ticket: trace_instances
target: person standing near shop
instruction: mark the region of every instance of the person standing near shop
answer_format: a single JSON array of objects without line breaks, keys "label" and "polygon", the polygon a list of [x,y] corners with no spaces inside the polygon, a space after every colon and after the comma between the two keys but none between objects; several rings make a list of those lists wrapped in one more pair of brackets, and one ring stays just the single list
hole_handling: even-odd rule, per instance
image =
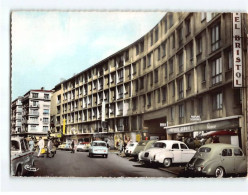
[{"label": "person standing near shop", "polygon": [[40,139],[38,143],[39,151],[37,158],[38,157],[39,158],[40,157],[41,151],[44,147],[44,141],[41,136]]}]

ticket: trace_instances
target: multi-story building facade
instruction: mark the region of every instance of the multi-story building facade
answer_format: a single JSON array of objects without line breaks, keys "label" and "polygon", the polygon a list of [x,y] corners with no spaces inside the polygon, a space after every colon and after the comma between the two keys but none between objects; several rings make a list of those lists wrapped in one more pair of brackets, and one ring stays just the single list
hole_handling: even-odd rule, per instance
[{"label": "multi-story building facade", "polygon": [[26,134],[27,135],[46,135],[50,129],[50,107],[52,90],[44,90],[44,88],[39,89],[41,90],[31,90],[27,92],[24,96],[22,100],[23,109],[22,116],[22,133]]},{"label": "multi-story building facade", "polygon": [[[227,136],[220,141],[237,143],[245,149],[247,123],[246,88],[233,88],[233,59],[232,14],[228,13],[167,13],[164,17],[152,30],[135,42],[78,74],[56,85],[52,100],[52,104],[54,108],[53,115],[56,121],[54,128],[57,132],[62,132],[64,118],[66,122],[66,134],[69,139],[69,135],[76,134],[80,137],[88,136],[111,140],[114,145],[121,139],[174,139],[181,137],[193,137],[200,134],[218,132]],[[243,38],[243,63],[246,63],[247,49],[246,40]],[[242,25],[247,25],[247,15],[242,13]],[[242,36],[246,37],[245,28],[242,27]],[[243,66],[243,73],[245,78],[245,66]],[[166,127],[161,127],[161,124],[166,124]]]},{"label": "multi-story building facade", "polygon": [[22,98],[24,97],[19,97],[13,101],[11,105],[11,133],[13,134],[17,133],[21,133],[22,121]]}]

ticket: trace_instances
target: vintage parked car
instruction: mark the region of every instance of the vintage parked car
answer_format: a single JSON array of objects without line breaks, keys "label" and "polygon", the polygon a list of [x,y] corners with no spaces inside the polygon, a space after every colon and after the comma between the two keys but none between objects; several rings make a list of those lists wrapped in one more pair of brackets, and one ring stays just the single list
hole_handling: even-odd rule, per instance
[{"label": "vintage parked car", "polygon": [[34,164],[34,159],[33,154],[34,152],[29,150],[29,145],[25,138],[17,136],[12,136],[11,139],[11,175],[14,176],[22,176],[26,174]]},{"label": "vintage parked car", "polygon": [[218,178],[223,177],[228,174],[234,174],[247,175],[247,164],[246,157],[243,152],[238,146],[231,145],[229,144],[215,143],[213,144],[206,144],[199,148],[197,152],[191,160],[186,166],[185,169],[187,173],[192,175],[214,176]]},{"label": "vintage parked car", "polygon": [[185,163],[189,162],[196,152],[197,151],[188,148],[186,144],[180,141],[170,140],[162,140],[154,143],[153,147],[145,151],[141,152],[140,160],[146,163],[162,163],[164,167],[170,167],[172,163]]},{"label": "vintage parked car", "polygon": [[66,142],[64,142],[58,146],[58,150],[63,150],[65,148],[66,144]]},{"label": "vintage parked car", "polygon": [[107,143],[103,141],[93,141],[91,144],[90,148],[89,149],[89,157],[92,157],[96,155],[101,155],[106,158],[108,157],[108,152]]},{"label": "vintage parked car", "polygon": [[84,151],[89,151],[90,143],[88,142],[81,142],[77,145],[76,150],[77,152]]},{"label": "vintage parked car", "polygon": [[71,143],[69,142],[63,142],[62,144],[58,146],[58,149],[61,150],[71,150]]},{"label": "vintage parked car", "polygon": [[135,158],[136,159],[138,159],[138,156],[141,151],[144,151],[152,147],[153,145],[157,140],[143,140],[139,142],[132,153],[129,155]]},{"label": "vintage parked car", "polygon": [[125,151],[124,152],[126,156],[130,156],[131,155],[138,144],[138,142],[131,142],[131,143],[127,145]]}]

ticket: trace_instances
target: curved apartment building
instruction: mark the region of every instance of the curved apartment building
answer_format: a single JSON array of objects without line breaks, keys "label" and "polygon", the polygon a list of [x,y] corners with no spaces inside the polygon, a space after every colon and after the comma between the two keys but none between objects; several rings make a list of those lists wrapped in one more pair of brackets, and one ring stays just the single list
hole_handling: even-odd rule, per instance
[{"label": "curved apartment building", "polygon": [[[167,13],[159,23],[145,35],[125,48],[106,58],[87,69],[64,81],[55,86],[53,95],[51,99],[51,120],[53,132],[63,132],[64,126],[64,138],[67,139],[87,137],[91,139],[98,138],[108,141],[113,147],[121,140],[160,139],[177,139],[181,137],[193,137],[200,135],[214,133],[221,136],[220,142],[239,144],[244,150],[246,142],[247,116],[246,88],[233,88],[233,65],[232,13]],[[247,46],[243,39],[243,64],[246,64]],[[247,25],[247,14],[242,14],[242,25]],[[242,35],[246,37],[245,28],[242,28]],[[243,65],[243,74],[245,79],[245,65]]]}]

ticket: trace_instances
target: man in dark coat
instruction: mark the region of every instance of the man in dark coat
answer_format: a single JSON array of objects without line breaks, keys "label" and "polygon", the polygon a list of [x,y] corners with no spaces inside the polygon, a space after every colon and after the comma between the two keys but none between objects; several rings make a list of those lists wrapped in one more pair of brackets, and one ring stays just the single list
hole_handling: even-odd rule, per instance
[{"label": "man in dark coat", "polygon": [[74,140],[72,140],[71,146],[72,150],[71,153],[72,153],[76,152],[74,150],[75,143],[74,145]]}]

